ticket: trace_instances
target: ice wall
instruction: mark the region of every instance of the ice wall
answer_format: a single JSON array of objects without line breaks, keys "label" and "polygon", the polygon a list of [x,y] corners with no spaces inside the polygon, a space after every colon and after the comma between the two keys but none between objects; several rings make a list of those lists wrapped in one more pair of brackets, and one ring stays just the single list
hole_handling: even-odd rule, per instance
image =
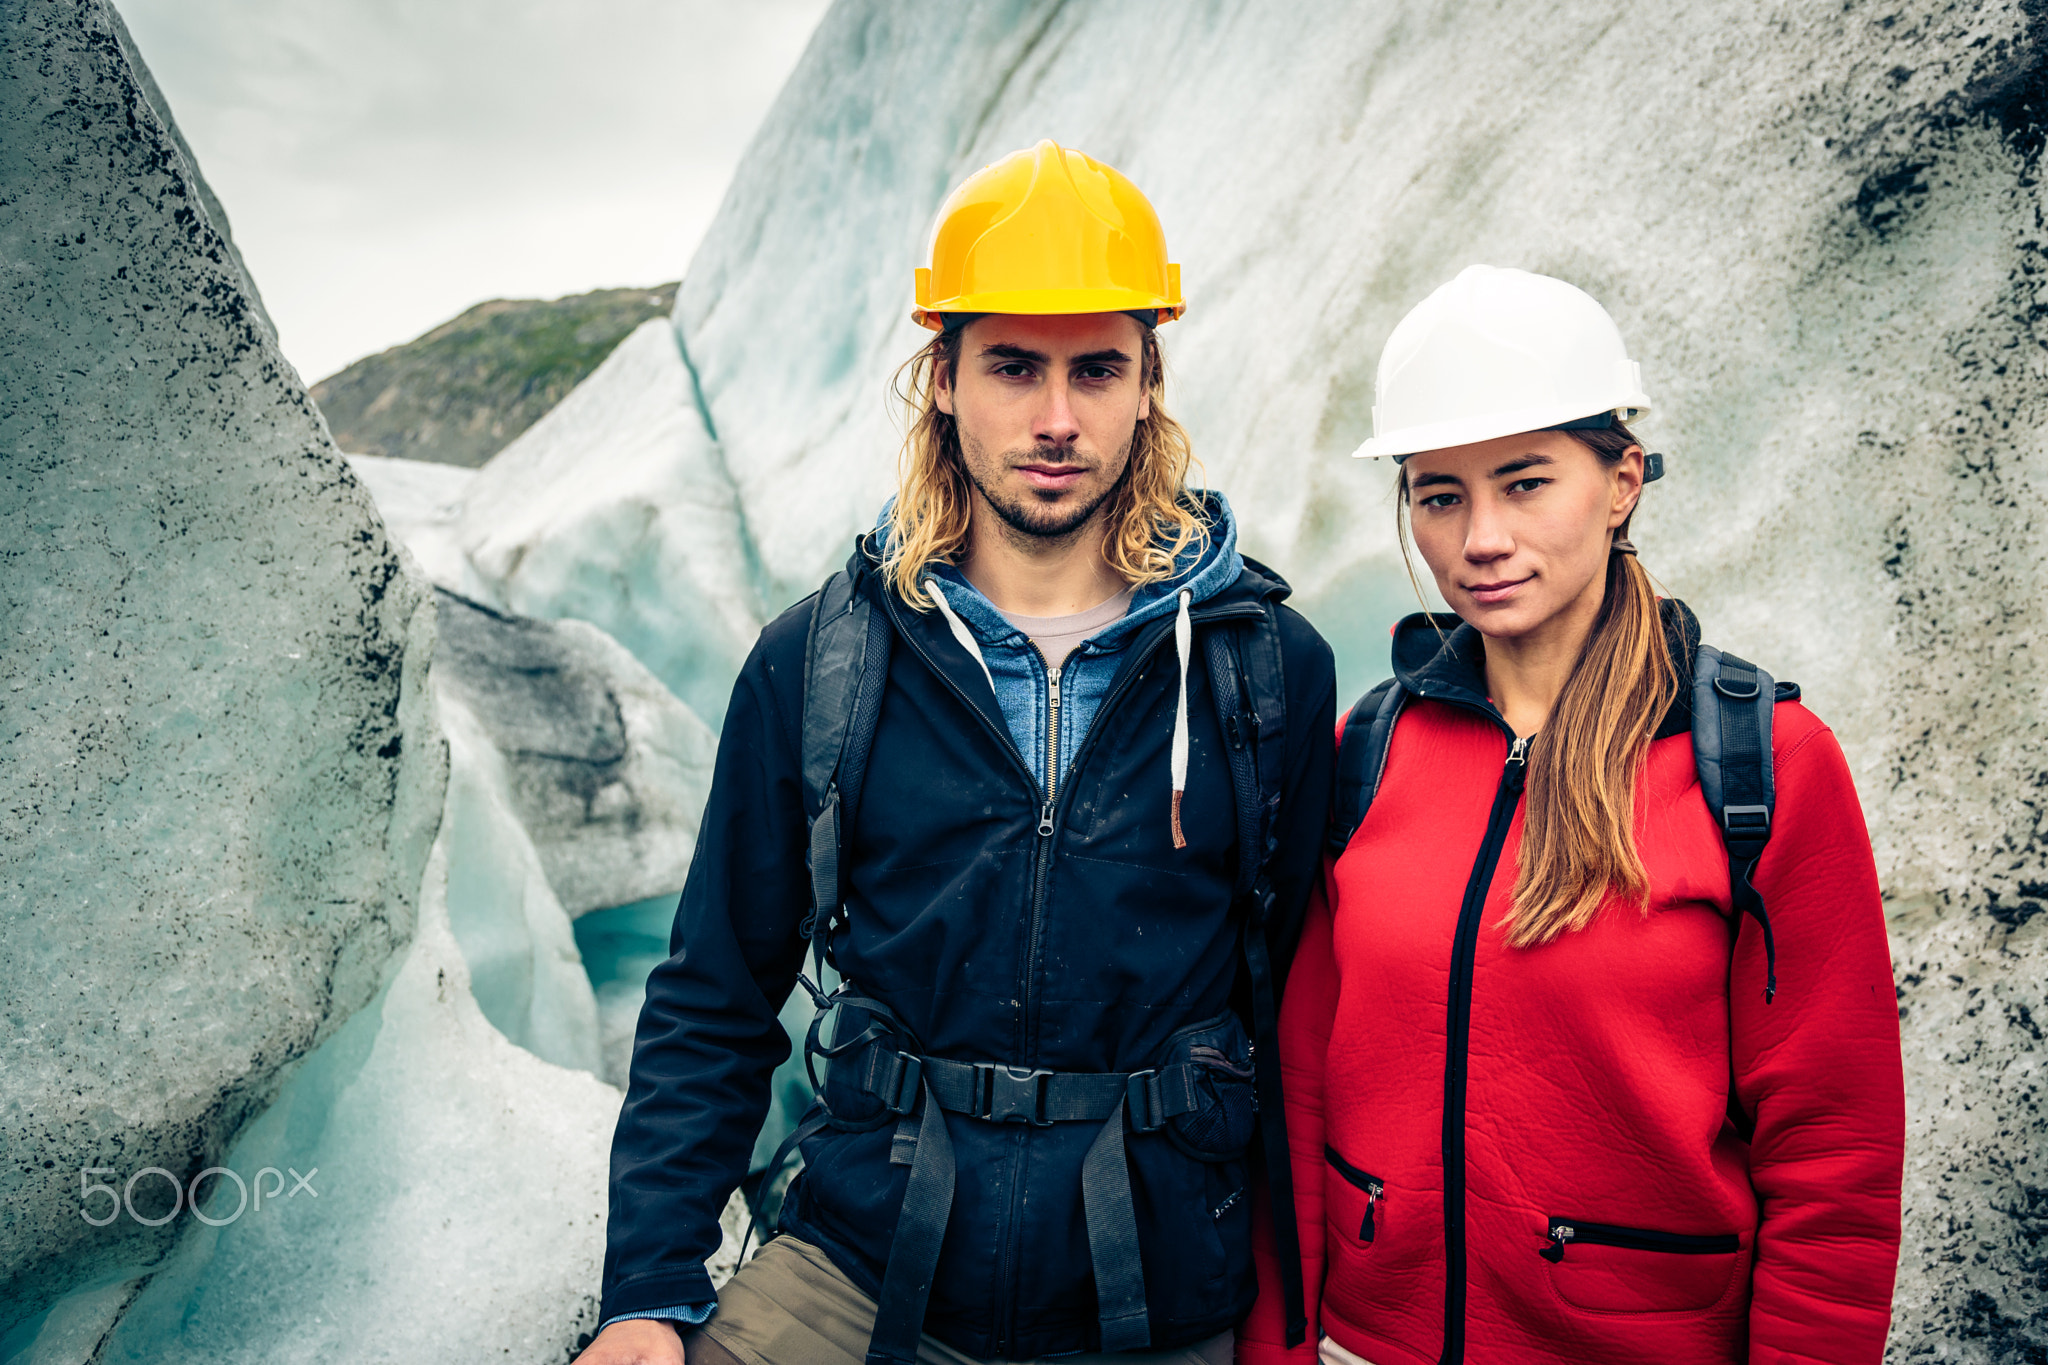
[{"label": "ice wall", "polygon": [[486,464],[465,492],[454,533],[477,591],[496,604],[529,617],[572,617],[596,624],[628,648],[697,713],[715,725],[722,719],[731,682],[764,620],[758,549],[715,436],[708,431],[689,366],[669,325],[654,318],[638,327],[571,396]]},{"label": "ice wall", "polygon": [[389,958],[412,936],[414,903],[439,801],[440,748],[423,716],[422,675],[432,636],[431,613],[283,359],[213,203],[106,4],[31,0],[0,8],[0,497],[0,792],[0,998],[7,1021],[0,1112],[0,1343],[65,1290],[152,1263],[190,1220],[155,1220],[172,1203],[168,1179],[146,1176],[133,1189],[134,1211],[98,1228],[81,1217],[82,1178],[119,1187],[147,1167],[186,1178],[215,1161],[292,1065],[373,996]]},{"label": "ice wall", "polygon": [[[1610,305],[1641,361],[1659,408],[1643,430],[1670,458],[1635,534],[1649,568],[1700,610],[1710,637],[1798,680],[1847,746],[1868,809],[1894,931],[1909,1074],[1911,1141],[1894,1355],[1953,1360],[2033,1360],[2048,1344],[2048,1123],[2039,1110],[2048,931],[2040,809],[2044,320],[2039,174],[2048,99],[2048,18],[2036,4],[1536,3],[1000,3],[939,7],[842,0],[827,17],[756,141],[680,291],[675,320],[687,374],[692,466],[724,468],[769,611],[813,588],[886,495],[897,438],[883,398],[890,373],[924,338],[908,321],[911,269],[945,188],[993,157],[1049,135],[1120,166],[1152,195],[1185,273],[1191,311],[1166,331],[1173,406],[1244,520],[1247,546],[1291,577],[1356,690],[1380,670],[1387,624],[1403,608],[1387,469],[1343,458],[1367,430],[1377,349],[1403,311],[1470,261],[1517,265],[1574,279]],[[630,617],[648,600],[721,594],[698,565],[677,563],[655,583],[618,576]],[[603,556],[624,563],[662,542],[614,523]],[[551,440],[575,446],[567,409]]]},{"label": "ice wall", "polygon": [[[709,760],[710,733],[642,667],[592,626],[508,620],[450,597],[442,617],[277,350],[220,214],[112,9],[98,0],[27,0],[0,8],[0,669],[0,1009],[0,1360],[30,1364],[565,1359],[594,1325],[609,1139],[621,1095],[601,1082],[597,1006],[563,905],[610,904],[681,884]],[[439,571],[460,567],[447,489],[383,467],[379,482]],[[199,1190],[197,1208],[174,1205],[171,1181]]]}]

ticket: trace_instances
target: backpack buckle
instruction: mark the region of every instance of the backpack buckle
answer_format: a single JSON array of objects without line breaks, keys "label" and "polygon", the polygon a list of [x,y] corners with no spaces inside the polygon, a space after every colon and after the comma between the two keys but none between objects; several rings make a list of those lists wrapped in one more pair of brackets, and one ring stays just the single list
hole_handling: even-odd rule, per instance
[{"label": "backpack buckle", "polygon": [[909,1114],[917,1103],[922,1084],[922,1060],[919,1056],[899,1051],[883,1054],[878,1051],[880,1076],[868,1087],[888,1111],[901,1117]]},{"label": "backpack buckle", "polygon": [[1724,807],[1721,820],[1725,840],[1730,852],[1739,858],[1750,859],[1760,854],[1770,835],[1771,815],[1769,807],[1761,805],[1731,805]]},{"label": "backpack buckle", "polygon": [[1149,1133],[1165,1125],[1166,1117],[1163,1113],[1157,1086],[1158,1073],[1156,1069],[1146,1069],[1129,1074],[1126,1084],[1126,1104],[1129,1126],[1133,1132]]},{"label": "backpack buckle", "polygon": [[974,1107],[969,1111],[973,1117],[993,1122],[1022,1122],[1037,1126],[1050,1126],[1052,1121],[1045,1116],[1048,1079],[1055,1073],[1046,1069],[1029,1069],[989,1063],[974,1064]]}]

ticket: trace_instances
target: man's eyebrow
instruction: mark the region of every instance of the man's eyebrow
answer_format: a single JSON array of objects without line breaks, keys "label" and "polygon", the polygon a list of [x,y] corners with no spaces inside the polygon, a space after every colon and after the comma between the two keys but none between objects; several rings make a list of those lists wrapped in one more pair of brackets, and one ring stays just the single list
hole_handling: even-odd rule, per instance
[{"label": "man's eyebrow", "polygon": [[1130,364],[1133,358],[1117,348],[1107,348],[1074,357],[1071,363],[1076,366],[1116,364]]},{"label": "man's eyebrow", "polygon": [[1446,484],[1462,486],[1462,481],[1453,475],[1446,473],[1430,473],[1420,475],[1410,481],[1410,488],[1415,489]]},{"label": "man's eyebrow", "polygon": [[1492,471],[1491,477],[1498,478],[1520,472],[1529,468],[1554,464],[1553,459],[1546,455],[1532,452],[1505,463]]},{"label": "man's eyebrow", "polygon": [[980,354],[984,357],[991,357],[1040,364],[1048,364],[1049,357],[1043,353],[1030,350],[1016,345],[999,343],[986,346]]}]

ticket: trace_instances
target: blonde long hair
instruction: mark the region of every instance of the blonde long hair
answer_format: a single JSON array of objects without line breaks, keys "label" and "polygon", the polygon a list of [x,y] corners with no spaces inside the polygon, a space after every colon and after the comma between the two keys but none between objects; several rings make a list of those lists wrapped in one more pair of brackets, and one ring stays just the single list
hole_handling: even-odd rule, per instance
[{"label": "blonde long hair", "polygon": [[[1534,947],[1591,924],[1610,893],[1646,913],[1651,885],[1633,835],[1636,787],[1652,736],[1678,692],[1679,679],[1665,640],[1655,587],[1634,554],[1610,549],[1600,612],[1542,729],[1528,745],[1527,800],[1517,876],[1504,926],[1511,947]],[[1570,432],[1611,469],[1637,440],[1619,421],[1611,429]],[[1398,518],[1409,498],[1404,469]],[[1409,541],[1401,525],[1401,546],[1406,560]],[[1627,540],[1627,520],[1612,535]]]},{"label": "blonde long hair", "polygon": [[[908,411],[908,428],[899,459],[897,495],[890,516],[890,534],[882,572],[900,597],[921,611],[933,606],[922,585],[927,565],[956,562],[967,542],[972,506],[972,486],[965,471],[955,418],[939,410],[936,399],[938,375],[957,373],[963,327],[938,334],[898,370],[893,389]],[[1102,506],[1108,527],[1103,554],[1111,567],[1134,587],[1172,578],[1180,555],[1191,544],[1206,543],[1210,522],[1187,482],[1198,466],[1184,428],[1165,411],[1163,360],[1153,328],[1143,328],[1141,380],[1150,398],[1150,415],[1136,422],[1126,472]]]}]

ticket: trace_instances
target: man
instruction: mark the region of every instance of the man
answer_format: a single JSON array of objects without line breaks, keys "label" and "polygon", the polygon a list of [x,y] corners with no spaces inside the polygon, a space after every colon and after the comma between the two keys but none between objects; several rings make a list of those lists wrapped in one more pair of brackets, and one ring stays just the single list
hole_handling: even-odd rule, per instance
[{"label": "man", "polygon": [[[1224,1365],[1252,1296],[1252,1137],[1286,1164],[1272,1051],[1255,1053],[1316,867],[1330,785],[1334,679],[1328,646],[1281,602],[1287,586],[1240,555],[1227,503],[1185,486],[1191,451],[1166,410],[1156,327],[1184,309],[1152,207],[1121,174],[1044,141],[972,176],[942,207],[914,317],[938,333],[908,367],[913,418],[897,497],[826,589],[767,626],[737,682],[669,959],[651,975],[615,1147],[600,1334],[584,1361],[798,1365],[1188,1353]],[[798,1132],[805,1166],[784,1204],[778,1236],[716,1295],[702,1265],[721,1241],[717,1215],[742,1177],[786,1041],[775,1016],[798,977],[808,937],[848,983],[822,1005],[813,1051],[829,1058],[822,1097]]]}]

